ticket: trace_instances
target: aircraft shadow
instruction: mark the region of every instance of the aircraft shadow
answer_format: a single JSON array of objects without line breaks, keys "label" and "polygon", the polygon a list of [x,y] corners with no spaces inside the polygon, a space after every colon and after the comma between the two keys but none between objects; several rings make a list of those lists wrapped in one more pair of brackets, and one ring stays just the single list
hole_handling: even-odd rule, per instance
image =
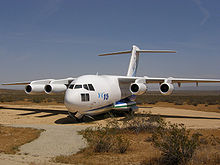
[{"label": "aircraft shadow", "polygon": [[58,124],[76,124],[81,123],[69,116],[66,117],[62,118],[56,120],[55,123]]},{"label": "aircraft shadow", "polygon": [[94,121],[104,120],[108,118],[116,117],[122,117],[124,118],[120,118],[119,121],[126,121],[130,120],[134,117],[146,117],[153,116],[157,117],[159,116],[163,118],[168,118],[185,119],[203,119],[216,120],[220,120],[220,118],[214,117],[207,117],[191,116],[187,116],[169,115],[158,115],[150,114],[152,115],[146,114],[135,114],[132,116],[130,116],[126,114],[121,113],[119,114],[106,113],[101,115],[93,116],[94,118],[94,120],[90,119],[86,121],[81,122],[77,121],[72,118],[68,116],[64,118],[59,119],[54,122],[57,124],[73,124],[84,123],[88,123],[88,124],[93,122]]},{"label": "aircraft shadow", "polygon": [[220,118],[214,117],[206,117],[192,116],[184,116],[170,115],[160,115],[161,117],[168,118],[178,118],[193,119],[205,119],[216,120],[220,120]]},{"label": "aircraft shadow", "polygon": [[[27,113],[23,113],[19,114],[16,115],[22,116],[38,114],[42,113],[48,113],[48,114],[37,116],[35,117],[41,118],[53,116],[61,114],[66,114],[67,116],[68,117],[61,118],[56,120],[55,123],[58,124],[73,124],[82,123],[70,117],[69,116],[67,110],[63,110],[45,109],[27,108],[10,108],[2,106],[0,106],[0,109],[13,110],[27,111]],[[116,113],[115,111],[111,111],[111,112],[106,113],[95,116],[93,116],[94,120],[90,119],[89,119],[83,122],[86,123],[90,123],[93,121],[106,120],[104,119],[115,117],[123,117],[125,118],[119,120],[123,121],[124,120],[130,120],[131,118],[132,117],[124,113]],[[159,116],[165,118],[170,118],[189,119],[205,119],[216,120],[220,120],[220,118],[218,117],[205,117],[195,116],[191,116],[167,115],[157,115],[151,114],[151,116]],[[132,116],[134,117],[149,117],[149,114],[137,113]],[[145,107],[148,108],[152,108],[150,107]]]},{"label": "aircraft shadow", "polygon": [[28,108],[13,108],[5,107],[1,106],[0,109],[13,110],[23,111],[27,111],[27,113],[23,113],[19,114],[16,115],[23,116],[31,115],[35,114],[39,114],[43,112],[44,113],[49,113],[49,114],[37,116],[37,117],[41,118],[45,117],[54,116],[60,114],[68,114],[67,110],[60,110],[48,109],[44,109]]},{"label": "aircraft shadow", "polygon": [[94,116],[93,115],[94,120],[90,118],[88,118],[84,121],[78,121],[74,119],[69,116],[59,119],[54,122],[57,124],[73,124],[84,123],[88,123],[88,124],[93,122],[96,121],[103,120],[114,117],[125,117],[127,116],[123,113],[115,113],[111,111],[103,114],[102,114]]},{"label": "aircraft shadow", "polygon": [[[220,118],[216,117],[207,117],[193,116],[186,116],[172,115],[162,115],[158,114],[158,115],[151,114],[151,116],[159,116],[165,118],[178,118],[193,119],[207,119],[216,120],[220,120]],[[149,117],[149,114],[134,114],[134,117]]]},{"label": "aircraft shadow", "polygon": [[149,106],[150,107],[144,107],[140,106],[139,108],[144,108],[148,109],[149,108],[154,108]]}]

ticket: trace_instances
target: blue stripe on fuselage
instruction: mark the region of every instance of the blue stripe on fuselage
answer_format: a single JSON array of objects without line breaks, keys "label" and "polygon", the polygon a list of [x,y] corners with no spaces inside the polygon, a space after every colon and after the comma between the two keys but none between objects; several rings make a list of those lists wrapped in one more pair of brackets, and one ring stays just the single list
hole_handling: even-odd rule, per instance
[{"label": "blue stripe on fuselage", "polygon": [[[92,111],[99,110],[112,107],[113,109],[114,104],[111,104],[101,107],[93,109],[88,110],[85,112],[91,112]],[[128,97],[120,100],[116,102],[116,104],[125,103],[129,102],[128,101],[124,101],[125,99],[129,99],[129,101],[131,101],[130,98],[135,97],[137,96],[134,95],[132,95]]]},{"label": "blue stripe on fuselage", "polygon": [[113,104],[111,104],[101,107],[95,109],[87,110],[87,112],[98,110],[108,108],[113,107]]}]

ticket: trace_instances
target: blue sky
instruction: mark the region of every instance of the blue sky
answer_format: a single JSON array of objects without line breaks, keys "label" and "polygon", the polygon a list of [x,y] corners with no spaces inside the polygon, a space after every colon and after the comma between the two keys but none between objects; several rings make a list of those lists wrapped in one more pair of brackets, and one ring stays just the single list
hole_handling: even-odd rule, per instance
[{"label": "blue sky", "polygon": [[19,0],[0,0],[0,83],[7,82],[29,80],[48,78],[58,78],[75,77],[85,74],[108,74],[125,75],[127,71],[130,55],[98,57],[97,54],[130,49],[134,44],[143,49],[167,49],[176,50],[178,54],[145,54],[141,55],[138,71],[139,76],[169,77],[210,78],[220,78],[220,0],[186,0],[182,1],[174,0],[107,0]]}]

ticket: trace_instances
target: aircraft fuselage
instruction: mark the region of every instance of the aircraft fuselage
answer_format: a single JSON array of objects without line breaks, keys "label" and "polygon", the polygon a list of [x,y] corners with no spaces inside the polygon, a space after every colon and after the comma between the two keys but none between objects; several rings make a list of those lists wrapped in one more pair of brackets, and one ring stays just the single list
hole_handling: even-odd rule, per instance
[{"label": "aircraft fuselage", "polygon": [[64,101],[65,105],[69,111],[69,112],[74,113],[78,113],[82,115],[88,114],[89,115],[94,115],[102,113],[111,109],[114,108],[115,103],[120,100],[127,97],[132,95],[132,94],[129,90],[129,85],[131,84],[120,84],[117,77],[116,76],[112,76],[102,75],[103,76],[95,75],[86,75],[79,77],[71,83],[66,91]]}]

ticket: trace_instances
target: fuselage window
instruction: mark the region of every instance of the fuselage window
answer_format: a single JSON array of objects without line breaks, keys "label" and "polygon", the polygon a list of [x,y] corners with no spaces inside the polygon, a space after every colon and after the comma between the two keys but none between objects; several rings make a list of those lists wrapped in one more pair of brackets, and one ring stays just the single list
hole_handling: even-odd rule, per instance
[{"label": "fuselage window", "polygon": [[73,88],[75,84],[71,84],[69,87],[69,89],[73,89]]},{"label": "fuselage window", "polygon": [[85,84],[83,85],[84,89],[89,90],[88,86],[89,85]]},{"label": "fuselage window", "polygon": [[92,84],[88,84],[89,90],[91,91],[95,91],[95,90]]},{"label": "fuselage window", "polygon": [[74,89],[78,89],[82,88],[82,85],[75,85]]},{"label": "fuselage window", "polygon": [[90,99],[89,94],[81,94],[81,101],[83,102],[90,101]]}]

